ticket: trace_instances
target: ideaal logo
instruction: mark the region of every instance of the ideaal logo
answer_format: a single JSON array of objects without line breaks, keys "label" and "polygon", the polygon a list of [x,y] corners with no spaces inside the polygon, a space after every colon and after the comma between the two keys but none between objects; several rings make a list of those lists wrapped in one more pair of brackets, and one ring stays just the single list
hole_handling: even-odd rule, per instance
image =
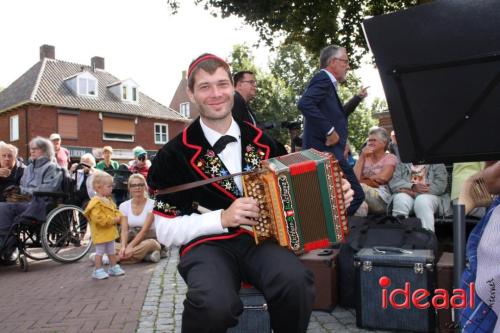
[{"label": "ideaal logo", "polygon": [[436,309],[446,309],[450,308],[460,309],[468,307],[473,308],[475,304],[474,302],[475,286],[474,282],[470,284],[469,293],[462,289],[453,289],[451,296],[446,289],[435,289],[433,294],[428,290],[421,288],[415,290],[411,290],[411,284],[406,281],[404,288],[396,288],[389,292],[388,288],[391,284],[391,279],[383,275],[379,280],[379,284],[382,288],[382,308],[386,309],[389,306],[395,309],[410,309],[410,302],[416,309],[426,309],[431,306]]}]

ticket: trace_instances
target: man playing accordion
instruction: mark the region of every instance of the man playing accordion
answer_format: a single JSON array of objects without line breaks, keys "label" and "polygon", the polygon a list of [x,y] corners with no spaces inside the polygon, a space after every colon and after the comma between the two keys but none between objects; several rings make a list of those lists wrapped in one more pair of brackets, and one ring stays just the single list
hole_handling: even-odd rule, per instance
[{"label": "man playing accordion", "polygon": [[[251,284],[262,291],[268,303],[272,327],[275,332],[306,332],[314,298],[313,276],[292,252],[270,240],[256,245],[250,231],[240,226],[252,226],[257,223],[252,219],[259,217],[259,208],[255,199],[243,197],[241,177],[233,177],[195,188],[168,194],[157,195],[154,212],[157,238],[162,244],[181,246],[178,269],[188,287],[184,308],[182,324],[182,332],[224,332],[230,327],[235,326],[243,308],[238,292],[243,281]],[[201,116],[159,151],[149,171],[148,184],[152,189],[158,190],[196,181],[260,168],[260,161],[276,156],[276,145],[268,136],[250,123],[234,121],[231,114],[234,92],[229,66],[225,61],[211,54],[203,54],[192,62],[188,71],[188,94],[192,102],[198,104]],[[347,205],[352,199],[352,192],[348,183],[344,182],[343,190]],[[195,203],[207,208],[209,212],[200,214]]]}]

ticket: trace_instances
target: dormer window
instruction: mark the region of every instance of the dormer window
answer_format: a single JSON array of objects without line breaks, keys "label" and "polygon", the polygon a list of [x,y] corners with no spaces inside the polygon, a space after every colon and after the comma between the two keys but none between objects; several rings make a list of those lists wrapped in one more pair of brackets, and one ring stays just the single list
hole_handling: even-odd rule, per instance
[{"label": "dormer window", "polygon": [[127,79],[127,80],[115,82],[107,86],[110,92],[111,92],[118,98],[123,102],[138,104],[139,98],[138,85],[131,79]]},{"label": "dormer window", "polygon": [[66,85],[76,94],[80,96],[89,97],[97,97],[98,93],[98,82],[96,78],[88,72],[83,72],[78,74],[77,74],[66,79],[65,80]]},{"label": "dormer window", "polygon": [[86,95],[95,96],[96,94],[96,81],[95,79],[85,78],[78,78],[78,94],[81,95]]}]

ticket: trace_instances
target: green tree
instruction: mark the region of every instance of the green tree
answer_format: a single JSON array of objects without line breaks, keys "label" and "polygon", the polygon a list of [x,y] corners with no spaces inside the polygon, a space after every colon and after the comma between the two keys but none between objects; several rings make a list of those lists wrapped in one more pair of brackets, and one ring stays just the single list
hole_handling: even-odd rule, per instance
[{"label": "green tree", "polygon": [[[313,1],[291,0],[193,0],[195,4],[201,5],[215,16],[219,15],[224,18],[233,15],[241,18],[258,32],[262,40],[270,46],[274,46],[274,40],[284,37],[286,43],[297,42],[313,54],[317,54],[321,48],[327,45],[334,44],[345,46],[352,58],[352,64],[357,65],[362,55],[368,51],[361,26],[364,17],[384,14],[429,1],[430,0],[317,0]],[[172,13],[176,13],[180,6],[180,0],[166,0]]]},{"label": "green tree", "polygon": [[[373,108],[368,106],[366,102],[362,101],[353,113],[349,117],[349,140],[351,145],[358,153],[360,148],[367,138],[369,128],[377,125],[377,121],[373,116]],[[352,96],[360,90],[362,86],[360,78],[356,76],[353,72],[350,72],[345,84],[341,85],[339,92],[339,97],[344,103],[349,100]]]}]

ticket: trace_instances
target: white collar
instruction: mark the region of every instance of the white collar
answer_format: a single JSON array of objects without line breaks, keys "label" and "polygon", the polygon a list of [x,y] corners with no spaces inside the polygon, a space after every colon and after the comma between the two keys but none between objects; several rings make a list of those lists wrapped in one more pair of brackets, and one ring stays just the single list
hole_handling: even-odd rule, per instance
[{"label": "white collar", "polygon": [[241,132],[239,127],[232,117],[231,119],[232,121],[230,126],[226,133],[222,134],[210,128],[203,122],[202,118],[200,118],[200,124],[205,137],[212,147],[218,139],[224,135],[230,135],[236,138],[239,143],[241,136]]},{"label": "white collar", "polygon": [[331,74],[328,70],[324,69],[321,69],[321,71],[323,71],[328,75],[332,82],[335,88],[337,88],[338,84],[338,82],[332,73]]}]

